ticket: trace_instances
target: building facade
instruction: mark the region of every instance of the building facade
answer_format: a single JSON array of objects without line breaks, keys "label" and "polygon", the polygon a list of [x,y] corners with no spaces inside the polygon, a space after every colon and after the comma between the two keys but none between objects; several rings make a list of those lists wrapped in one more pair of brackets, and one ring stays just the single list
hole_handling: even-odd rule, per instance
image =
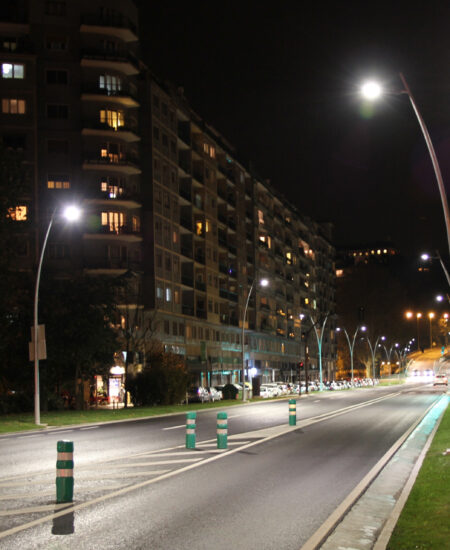
[{"label": "building facade", "polygon": [[[2,139],[4,146],[22,150],[32,170],[32,188],[14,214],[25,229],[21,268],[34,269],[45,232],[54,208],[74,200],[83,205],[83,223],[72,229],[56,224],[49,241],[46,263],[64,272],[83,271],[93,275],[132,276],[135,292],[123,300],[122,328],[127,329],[130,311],[140,311],[142,342],[131,362],[137,369],[144,363],[149,340],[158,339],[167,351],[183,355],[194,378],[203,385],[240,381],[243,358],[249,375],[263,381],[299,379],[299,363],[309,354],[310,372],[316,378],[320,347],[324,379],[333,379],[336,354],[334,332],[334,250],[329,227],[306,218],[266,181],[254,174],[222,135],[191,109],[182,91],[158,79],[139,58],[138,13],[132,1],[19,1],[0,12]],[[264,278],[270,282],[265,288],[258,283]]]}]

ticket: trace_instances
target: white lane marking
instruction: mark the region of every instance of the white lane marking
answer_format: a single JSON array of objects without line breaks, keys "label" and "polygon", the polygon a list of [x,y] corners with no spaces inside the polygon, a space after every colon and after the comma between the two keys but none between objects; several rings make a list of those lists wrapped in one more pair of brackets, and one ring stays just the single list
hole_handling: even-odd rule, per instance
[{"label": "white lane marking", "polygon": [[98,426],[88,426],[90,427],[84,427],[79,429],[84,431],[88,430],[97,429],[100,427]]},{"label": "white lane marking", "polygon": [[25,514],[31,513],[44,512],[51,510],[59,509],[60,510],[71,506],[71,503],[64,503],[60,504],[56,504],[44,505],[35,507],[23,508],[15,510],[0,511],[0,517]]},{"label": "white lane marking", "polygon": [[49,435],[58,435],[67,433],[71,433],[75,430],[71,429],[69,430],[64,430],[58,431],[48,432]]},{"label": "white lane marking", "polygon": [[[204,459],[201,457],[196,458],[189,458],[181,459],[167,460],[144,462],[135,463],[117,464],[112,464],[104,465],[103,468],[111,469],[122,468],[130,468],[146,466],[154,466],[166,464],[178,464],[188,462],[197,462]],[[89,466],[85,466],[81,469],[85,470],[93,467]]]},{"label": "white lane marking", "polygon": [[37,433],[39,434],[27,435],[18,436],[17,439],[28,438],[34,438],[38,437],[42,435],[42,433]]},{"label": "white lane marking", "polygon": [[238,415],[233,415],[226,417],[229,419],[233,418],[237,418],[243,416],[242,414]]},{"label": "white lane marking", "polygon": [[[54,513],[32,521],[9,529],[0,533],[0,539],[5,537],[63,516],[70,512],[74,512],[131,492],[169,478],[174,477],[192,469],[199,467],[219,459],[224,456],[228,456],[276,438],[305,426],[329,419],[331,417],[340,415],[355,407],[347,407],[332,416],[328,415],[323,415],[304,421],[301,426],[278,426],[279,431],[276,433],[230,450],[225,453],[221,453],[178,469],[170,470],[166,474],[128,486],[113,492],[79,504],[65,510]],[[364,405],[369,405],[378,401],[400,395],[401,392],[395,392],[374,400],[369,401]],[[355,408],[358,408],[363,405],[359,405]]]},{"label": "white lane marking", "polygon": [[[0,500],[8,500],[26,498],[35,498],[43,496],[54,495],[56,490],[52,489],[54,490],[45,491],[41,491],[38,493],[32,494],[34,493],[19,493],[6,495],[2,495],[0,496]],[[24,486],[28,487],[29,483],[24,483],[20,486]]]},{"label": "white lane marking", "polygon": [[[217,445],[217,443],[202,443],[197,445],[197,448],[208,447],[216,447]],[[234,442],[232,441],[228,441],[228,445],[241,445],[246,444],[249,442],[247,441],[238,441]],[[207,452],[213,452],[211,451],[213,450],[209,451]]]},{"label": "white lane marking", "polygon": [[321,400],[314,400],[313,403],[317,403],[322,401]]},{"label": "white lane marking", "polygon": [[171,430],[175,429],[184,428],[186,427],[186,424],[181,425],[175,426],[163,428],[162,430]]}]

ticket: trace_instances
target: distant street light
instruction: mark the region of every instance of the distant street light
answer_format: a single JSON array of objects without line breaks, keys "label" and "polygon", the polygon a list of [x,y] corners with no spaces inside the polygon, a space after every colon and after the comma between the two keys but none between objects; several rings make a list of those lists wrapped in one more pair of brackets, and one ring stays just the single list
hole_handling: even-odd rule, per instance
[{"label": "distant street light", "polygon": [[372,365],[372,377],[375,378],[375,357],[378,344],[379,340],[383,341],[386,339],[385,336],[378,336],[375,342],[374,346],[372,346],[371,342],[368,336],[366,336],[366,339],[369,345],[370,351],[371,351]]},{"label": "distant street light", "polygon": [[[254,279],[248,291],[245,307],[242,320],[242,372],[241,376],[242,380],[242,401],[245,401],[245,394],[246,390],[245,383],[245,326],[249,302],[255,283],[256,279]],[[269,285],[269,280],[264,278],[259,281],[260,286],[265,287]]]},{"label": "distant street light", "polygon": [[343,331],[347,339],[348,344],[349,346],[351,365],[351,383],[353,386],[354,380],[354,375],[353,356],[354,348],[357,334],[360,329],[363,333],[364,332],[368,329],[364,326],[361,326],[356,328],[355,332],[354,332],[352,341],[351,341],[349,336],[347,330],[344,328],[337,327],[336,330],[338,332]]},{"label": "distant street light", "polygon": [[411,319],[415,316],[416,316],[417,322],[417,348],[419,351],[420,347],[420,331],[419,322],[422,317],[422,313],[418,312],[415,314],[411,311],[406,311],[405,315],[407,319]]},{"label": "distant street light", "polygon": [[[34,325],[33,329],[34,337],[34,344],[33,348],[34,358],[34,381],[35,391],[34,402],[35,424],[40,426],[40,401],[39,378],[39,342],[38,319],[38,311],[39,289],[42,265],[49,235],[52,226],[59,209],[55,208],[53,212],[46,232],[41,251],[38,266],[36,278],[34,300]],[[62,212],[62,217],[71,222],[78,220],[81,215],[81,210],[75,206],[67,206]]]},{"label": "distant street light", "polygon": [[391,359],[392,351],[393,353],[394,349],[398,347],[400,345],[397,343],[395,343],[390,346],[389,351],[388,351],[386,346],[383,344],[379,344],[379,347],[381,347],[385,350],[386,356],[389,366],[390,370],[390,374],[392,374]]},{"label": "distant street light", "polygon": [[430,330],[430,348],[432,348],[432,320],[434,319],[435,315],[435,313],[433,312],[429,312],[428,314]]},{"label": "distant street light", "polygon": [[[394,93],[401,94],[407,94],[415,113],[428,148],[439,189],[445,220],[447,235],[448,246],[450,252],[450,216],[444,183],[436,154],[428,131],[424,121],[420,113],[410,89],[403,74],[399,73],[400,78],[403,84],[404,89]],[[380,85],[372,81],[364,84],[361,90],[364,96],[371,100],[377,99],[383,93]]]}]

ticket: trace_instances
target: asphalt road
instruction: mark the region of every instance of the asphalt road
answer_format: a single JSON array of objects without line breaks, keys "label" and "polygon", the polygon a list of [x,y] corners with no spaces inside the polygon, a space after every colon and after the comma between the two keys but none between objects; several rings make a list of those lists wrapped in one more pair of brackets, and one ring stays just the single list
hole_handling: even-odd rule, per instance
[{"label": "asphalt road", "polygon": [[[299,398],[297,408],[298,427],[288,429],[288,401],[280,401],[229,408],[229,450],[218,451],[215,444],[216,410],[197,414],[197,450],[184,449],[185,415],[95,426],[75,427],[69,430],[50,430],[43,433],[12,435],[0,438],[0,548],[43,549],[179,549],[183,548],[300,549],[302,545],[394,443],[438,398],[442,391],[423,384],[401,388],[393,387],[328,393]],[[75,447],[75,490],[73,506],[55,505],[55,486],[56,441],[60,439],[71,439]]]}]

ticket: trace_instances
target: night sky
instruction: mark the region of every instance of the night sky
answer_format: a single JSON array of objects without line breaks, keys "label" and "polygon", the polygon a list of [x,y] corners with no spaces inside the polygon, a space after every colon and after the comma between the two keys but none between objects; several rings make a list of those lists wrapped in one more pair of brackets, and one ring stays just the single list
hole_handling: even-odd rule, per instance
[{"label": "night sky", "polygon": [[433,139],[445,181],[450,178],[450,34],[448,30],[450,5],[447,1],[405,3],[332,2],[309,2],[280,0],[276,2],[230,1],[157,2],[146,0],[141,2],[142,55],[152,70],[160,77],[182,87],[193,108],[209,123],[237,147],[241,159],[251,162],[261,178],[267,179],[304,213],[319,221],[332,221],[335,225],[335,243],[341,245],[390,240],[403,252],[412,255],[425,248],[447,252],[444,220],[438,189],[423,137],[407,96],[390,94],[376,104],[366,104],[359,95],[359,84],[367,77],[377,76],[391,91],[401,90],[400,71],[405,75]]}]

